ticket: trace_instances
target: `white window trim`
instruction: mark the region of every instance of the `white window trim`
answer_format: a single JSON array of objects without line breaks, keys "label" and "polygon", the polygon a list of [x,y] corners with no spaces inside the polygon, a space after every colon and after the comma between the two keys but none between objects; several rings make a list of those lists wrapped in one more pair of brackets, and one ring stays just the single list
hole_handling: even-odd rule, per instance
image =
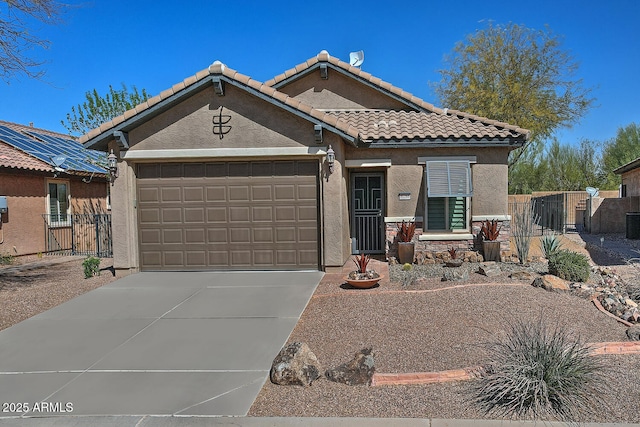
[{"label": "white window trim", "polygon": [[356,168],[377,167],[391,167],[392,163],[391,159],[353,159],[345,161],[345,167],[350,168]]},{"label": "white window trim", "polygon": [[[46,210],[48,217],[49,226],[54,227],[66,227],[71,225],[70,217],[71,213],[71,201],[70,182],[67,180],[54,179],[46,180]],[[66,186],[67,200],[67,210],[66,214],[67,220],[65,221],[51,221],[51,217],[52,215],[50,207],[51,199],[49,188],[49,184],[63,184]]]}]

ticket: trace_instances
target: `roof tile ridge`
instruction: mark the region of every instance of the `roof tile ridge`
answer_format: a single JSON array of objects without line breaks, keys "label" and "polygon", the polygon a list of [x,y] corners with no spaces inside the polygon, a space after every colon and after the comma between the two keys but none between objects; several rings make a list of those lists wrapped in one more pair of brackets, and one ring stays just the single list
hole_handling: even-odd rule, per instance
[{"label": "roof tile ridge", "polygon": [[452,109],[447,109],[447,114],[455,115],[462,118],[466,118],[472,120],[478,121],[484,124],[502,128],[506,129],[529,136],[530,130],[514,125],[508,123],[469,113],[458,110]]}]

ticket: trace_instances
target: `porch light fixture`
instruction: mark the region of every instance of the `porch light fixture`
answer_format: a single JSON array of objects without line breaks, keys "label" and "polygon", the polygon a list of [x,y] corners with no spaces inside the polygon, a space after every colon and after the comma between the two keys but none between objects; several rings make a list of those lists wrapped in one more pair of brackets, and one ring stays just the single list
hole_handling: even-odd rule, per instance
[{"label": "porch light fixture", "polygon": [[108,162],[108,166],[109,172],[111,179],[112,184],[114,180],[114,179],[118,177],[117,158],[117,157],[114,153],[113,148],[107,158]]},{"label": "porch light fixture", "polygon": [[334,172],[335,154],[334,150],[333,150],[331,145],[329,145],[326,155],[326,160],[328,164],[329,168],[329,172],[332,173]]}]

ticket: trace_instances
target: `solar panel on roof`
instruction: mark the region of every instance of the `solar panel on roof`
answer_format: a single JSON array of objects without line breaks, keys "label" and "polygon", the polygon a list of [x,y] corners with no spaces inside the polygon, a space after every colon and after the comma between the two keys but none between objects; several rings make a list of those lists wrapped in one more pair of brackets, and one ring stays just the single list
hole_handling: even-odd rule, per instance
[{"label": "solar panel on roof", "polygon": [[69,170],[100,173],[106,173],[106,169],[99,166],[92,162],[104,161],[105,153],[92,150],[85,149],[83,145],[74,140],[40,133],[33,131],[26,132],[32,136],[41,141],[40,145],[46,145],[47,149],[55,151],[55,154],[61,154],[68,157],[64,164]]}]

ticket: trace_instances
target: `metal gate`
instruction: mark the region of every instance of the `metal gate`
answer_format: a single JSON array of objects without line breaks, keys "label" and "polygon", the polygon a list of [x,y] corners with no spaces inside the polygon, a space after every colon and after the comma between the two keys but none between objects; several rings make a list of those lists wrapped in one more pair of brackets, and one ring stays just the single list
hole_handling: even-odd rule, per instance
[{"label": "metal gate", "polygon": [[45,225],[45,253],[63,255],[82,255],[102,257],[113,257],[111,214],[86,214],[54,215],[43,214]]},{"label": "metal gate", "polygon": [[385,246],[384,231],[384,208],[385,204],[384,197],[384,175],[381,173],[353,173],[351,176],[351,184],[352,220],[351,237],[355,239],[357,252],[367,254],[384,253]]}]

